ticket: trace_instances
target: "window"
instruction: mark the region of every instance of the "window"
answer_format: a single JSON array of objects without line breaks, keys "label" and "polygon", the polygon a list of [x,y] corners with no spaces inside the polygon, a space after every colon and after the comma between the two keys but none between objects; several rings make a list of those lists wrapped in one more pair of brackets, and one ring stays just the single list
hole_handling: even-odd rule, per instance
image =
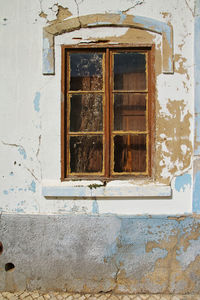
[{"label": "window", "polygon": [[72,47],[62,46],[62,116],[61,127],[62,145],[61,158],[62,180],[69,178],[124,178],[135,176],[152,176],[153,139],[154,126],[153,118],[154,114],[153,80],[153,52],[152,47],[142,48],[108,46],[104,48],[100,47]]}]

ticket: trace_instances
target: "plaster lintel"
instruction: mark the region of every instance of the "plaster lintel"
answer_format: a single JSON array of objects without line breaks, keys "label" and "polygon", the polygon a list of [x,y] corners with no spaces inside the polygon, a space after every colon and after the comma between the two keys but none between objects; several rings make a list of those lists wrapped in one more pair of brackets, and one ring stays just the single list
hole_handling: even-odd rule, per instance
[{"label": "plaster lintel", "polygon": [[85,198],[99,198],[103,199],[110,198],[118,199],[129,198],[147,198],[151,199],[152,197],[159,198],[166,198],[170,199],[172,193],[171,186],[167,185],[153,184],[139,185],[128,182],[118,181],[113,181],[109,183],[105,186],[99,181],[91,182],[73,182],[58,182],[49,180],[51,181],[44,181],[42,184],[42,195],[45,197],[57,197],[74,198],[74,197],[82,199]]},{"label": "plaster lintel", "polygon": [[173,31],[172,26],[160,21],[155,20],[150,18],[130,15],[110,14],[93,14],[91,15],[81,16],[78,18],[74,18],[68,19],[58,23],[44,27],[43,32],[43,74],[47,75],[51,75],[55,74],[55,70],[54,45],[54,37],[58,35],[80,29],[81,28],[87,28],[107,26],[136,28],[149,31],[157,33],[162,35],[162,63],[163,73],[174,73],[173,62]]}]

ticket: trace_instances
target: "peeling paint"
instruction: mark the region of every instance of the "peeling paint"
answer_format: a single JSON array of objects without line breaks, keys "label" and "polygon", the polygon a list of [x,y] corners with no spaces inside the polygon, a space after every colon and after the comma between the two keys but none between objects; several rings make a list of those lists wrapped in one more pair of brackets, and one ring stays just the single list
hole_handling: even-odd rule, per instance
[{"label": "peeling paint", "polygon": [[[191,161],[192,149],[192,143],[188,138],[190,135],[190,122],[191,114],[189,111],[185,112],[185,107],[184,100],[179,101],[175,100],[174,101],[169,99],[166,106],[168,111],[165,113],[161,112],[157,119],[159,125],[157,135],[158,133],[157,146],[157,168],[156,172],[157,180],[164,183],[169,183],[173,175],[180,175],[177,173],[185,171],[190,165]],[[184,145],[185,152],[182,151],[182,145]],[[166,174],[163,173],[163,169],[167,170]]]},{"label": "peeling paint", "polygon": [[39,112],[40,110],[40,92],[36,92],[34,100],[34,108],[36,112]]},{"label": "peeling paint", "polygon": [[176,177],[175,184],[175,188],[178,192],[182,191],[184,192],[187,186],[191,187],[192,182],[191,175],[189,174],[184,174],[184,175]]},{"label": "peeling paint", "polygon": [[35,181],[32,181],[28,189],[30,191],[34,193],[36,192],[36,185]]},{"label": "peeling paint", "polygon": [[200,171],[197,171],[197,172],[194,177],[194,182],[193,199],[193,212],[198,213],[200,213]]},{"label": "peeling paint", "polygon": [[97,200],[94,200],[92,204],[92,213],[95,214],[99,214],[99,209],[98,205]]},{"label": "peeling paint", "polygon": [[[122,20],[121,12],[120,14],[100,14],[88,15],[82,16],[61,22],[60,23],[47,26],[43,28],[44,35],[43,39],[45,44],[43,47],[43,74],[54,74],[54,36],[73,31],[82,28],[92,27],[111,26],[125,27],[133,28],[137,28],[158,33],[163,36],[163,73],[173,73],[173,63],[169,66],[169,57],[171,57],[171,61],[173,61],[173,42],[172,29],[171,25],[150,18],[144,17],[140,17],[128,15]],[[47,41],[45,41],[45,38],[49,39],[49,45]],[[168,68],[171,66],[172,69]],[[50,69],[49,64],[51,67]],[[51,47],[49,46],[51,44]]]},{"label": "peeling paint", "polygon": [[19,147],[18,149],[18,153],[19,152],[21,156],[23,156],[24,159],[28,158],[27,157],[27,155],[25,149],[23,147]]},{"label": "peeling paint", "polygon": [[54,74],[54,41],[54,37],[50,34],[45,33],[44,35],[43,42],[43,74]]},{"label": "peeling paint", "polygon": [[63,21],[64,20],[65,20],[71,16],[72,16],[72,14],[67,7],[63,7],[62,5],[57,5],[59,4],[56,5],[57,7],[56,20],[53,20],[48,23],[52,25],[55,24],[56,24]]},{"label": "peeling paint", "polygon": [[118,12],[120,15],[120,24],[121,24],[125,21],[126,17],[126,14],[122,13],[123,12]]}]

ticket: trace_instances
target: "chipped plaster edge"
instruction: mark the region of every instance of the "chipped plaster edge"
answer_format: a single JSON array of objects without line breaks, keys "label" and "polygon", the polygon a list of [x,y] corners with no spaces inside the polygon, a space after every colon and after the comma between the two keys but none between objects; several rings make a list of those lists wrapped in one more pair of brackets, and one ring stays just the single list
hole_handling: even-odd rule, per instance
[{"label": "chipped plaster edge", "polygon": [[163,43],[162,57],[162,61],[163,73],[173,74],[174,70],[173,53],[173,30],[172,26],[160,21],[153,19],[145,17],[126,15],[122,19],[120,14],[91,14],[62,21],[62,22],[47,26],[43,28],[43,75],[54,75],[55,73],[54,41],[54,36],[60,35],[64,33],[69,32],[83,28],[89,28],[107,26],[123,27],[136,28],[145,30],[157,33],[162,35]]}]

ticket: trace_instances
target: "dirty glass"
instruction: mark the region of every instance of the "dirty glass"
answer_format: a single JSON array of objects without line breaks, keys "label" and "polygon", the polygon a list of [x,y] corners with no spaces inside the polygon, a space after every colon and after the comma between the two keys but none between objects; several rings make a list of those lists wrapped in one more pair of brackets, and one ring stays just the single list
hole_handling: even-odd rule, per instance
[{"label": "dirty glass", "polygon": [[91,173],[102,172],[103,160],[103,138],[101,135],[97,135],[91,136],[92,135],[88,135],[86,136],[70,136],[70,164],[71,172],[74,173]]},{"label": "dirty glass", "polygon": [[146,170],[146,136],[145,134],[135,135],[127,134],[129,135],[116,135],[114,138],[114,172],[122,173],[123,172],[127,173],[132,172],[145,172]]},{"label": "dirty glass", "polygon": [[114,97],[114,130],[133,131],[145,131],[146,129],[146,96],[142,94],[125,93],[121,93],[119,94],[115,94]]},{"label": "dirty glass", "polygon": [[103,127],[103,122],[102,99],[102,95],[98,94],[72,94],[70,100],[70,131],[73,132],[82,131],[86,132],[91,131],[102,131]]},{"label": "dirty glass", "polygon": [[141,53],[126,52],[124,53],[118,53],[114,54],[114,90],[145,90],[146,88],[146,58],[145,54]]},{"label": "dirty glass", "polygon": [[93,91],[102,90],[103,86],[103,72],[102,68],[103,54],[93,53],[71,53],[70,56],[70,90],[74,90],[75,91],[79,90],[84,91]]}]

